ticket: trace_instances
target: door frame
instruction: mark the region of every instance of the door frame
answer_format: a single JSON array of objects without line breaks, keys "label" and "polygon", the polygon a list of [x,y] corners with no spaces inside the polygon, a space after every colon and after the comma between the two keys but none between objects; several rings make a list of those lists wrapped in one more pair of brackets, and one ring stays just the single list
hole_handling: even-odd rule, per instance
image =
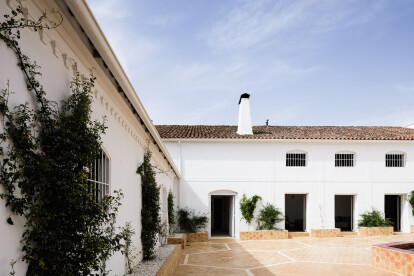
[{"label": "door frame", "polygon": [[386,196],[398,196],[397,205],[397,216],[398,230],[395,232],[403,232],[403,210],[404,194],[387,193],[385,194],[384,195],[384,205],[383,203],[384,211],[384,218],[385,216],[385,212]]},{"label": "door frame", "polygon": [[286,216],[286,195],[303,195],[303,201],[304,199],[303,206],[303,230],[299,232],[309,232],[308,229],[308,225],[307,221],[309,209],[307,205],[309,200],[309,193],[293,193],[285,192],[284,195],[284,205],[283,209]]},{"label": "door frame", "polygon": [[351,231],[354,232],[355,232],[355,225],[357,225],[356,218],[357,216],[355,215],[356,209],[357,194],[338,193],[335,193],[334,196],[334,224],[336,223],[335,219],[336,213],[336,206],[335,197],[338,196],[351,196],[351,209],[352,207],[351,214]]},{"label": "door frame", "polygon": [[229,215],[231,216],[230,221],[230,225],[229,225],[231,229],[229,229],[230,235],[230,237],[237,238],[238,238],[238,224],[236,224],[236,209],[235,202],[237,201],[237,197],[238,193],[234,191],[226,190],[217,190],[219,191],[214,191],[209,193],[208,198],[208,204],[210,219],[209,229],[208,236],[209,234],[209,239],[211,239],[212,228],[211,221],[212,215],[211,210],[211,206],[212,196],[230,196],[232,197],[231,202],[232,200],[232,203],[230,207],[230,213]]}]

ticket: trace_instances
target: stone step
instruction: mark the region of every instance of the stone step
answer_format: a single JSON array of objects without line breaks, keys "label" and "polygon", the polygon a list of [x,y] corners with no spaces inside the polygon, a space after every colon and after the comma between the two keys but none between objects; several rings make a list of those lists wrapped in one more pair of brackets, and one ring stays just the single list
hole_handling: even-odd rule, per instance
[{"label": "stone step", "polygon": [[305,237],[309,237],[309,232],[289,232],[288,234],[288,238],[294,238]]}]

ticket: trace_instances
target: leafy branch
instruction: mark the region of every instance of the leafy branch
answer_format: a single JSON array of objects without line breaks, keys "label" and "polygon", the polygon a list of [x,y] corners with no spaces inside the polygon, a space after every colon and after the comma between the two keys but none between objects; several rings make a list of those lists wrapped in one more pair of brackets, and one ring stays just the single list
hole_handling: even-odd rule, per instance
[{"label": "leafy branch", "polygon": [[[22,236],[23,261],[28,263],[27,275],[92,275],[98,272],[104,276],[107,272],[104,263],[114,252],[122,250],[125,245],[121,242],[129,237],[125,230],[116,226],[116,218],[123,195],[121,191],[115,191],[110,195],[98,200],[96,194],[101,188],[89,179],[91,168],[99,154],[102,142],[101,138],[106,128],[104,123],[91,119],[92,91],[96,78],[91,74],[87,77],[76,71],[70,85],[71,95],[59,105],[47,99],[45,90],[36,77],[41,75],[39,66],[22,53],[18,41],[21,35],[20,30],[30,28],[35,30],[55,28],[62,22],[62,15],[57,11],[50,12],[60,15],[61,20],[56,23],[46,23],[48,13],[46,11],[35,21],[25,19],[20,0],[18,7],[0,23],[0,38],[15,54],[26,83],[27,91],[34,96],[35,104],[32,108],[27,102],[10,109],[8,100],[11,93],[9,85],[0,92],[0,114],[3,118],[4,132],[0,134],[0,144],[8,147],[0,147],[0,155],[2,159],[0,166],[0,185],[4,186],[4,191],[0,196],[13,213],[25,218],[24,232]],[[13,221],[10,216],[6,222],[13,226]]]}]

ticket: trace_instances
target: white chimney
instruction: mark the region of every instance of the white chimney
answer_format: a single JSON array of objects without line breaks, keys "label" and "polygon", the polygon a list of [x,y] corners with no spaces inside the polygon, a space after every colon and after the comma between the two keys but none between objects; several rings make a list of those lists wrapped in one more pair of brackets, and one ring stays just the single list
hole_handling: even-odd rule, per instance
[{"label": "white chimney", "polygon": [[246,93],[245,93],[240,96],[239,105],[238,129],[237,132],[240,135],[249,135],[253,134],[252,129],[249,100],[250,95]]}]

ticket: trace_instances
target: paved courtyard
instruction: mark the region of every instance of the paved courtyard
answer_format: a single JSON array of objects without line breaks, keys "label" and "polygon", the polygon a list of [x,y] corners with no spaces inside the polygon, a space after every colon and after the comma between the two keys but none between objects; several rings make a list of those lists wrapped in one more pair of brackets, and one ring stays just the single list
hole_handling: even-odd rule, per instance
[{"label": "paved courtyard", "polygon": [[299,238],[284,240],[262,241],[238,241],[234,239],[212,239],[208,242],[200,243],[191,243],[183,250],[180,262],[175,275],[262,275],[397,275],[390,272],[370,267],[370,245],[401,241],[414,241],[414,234],[399,234],[401,235],[368,237],[348,236],[333,238]]}]

